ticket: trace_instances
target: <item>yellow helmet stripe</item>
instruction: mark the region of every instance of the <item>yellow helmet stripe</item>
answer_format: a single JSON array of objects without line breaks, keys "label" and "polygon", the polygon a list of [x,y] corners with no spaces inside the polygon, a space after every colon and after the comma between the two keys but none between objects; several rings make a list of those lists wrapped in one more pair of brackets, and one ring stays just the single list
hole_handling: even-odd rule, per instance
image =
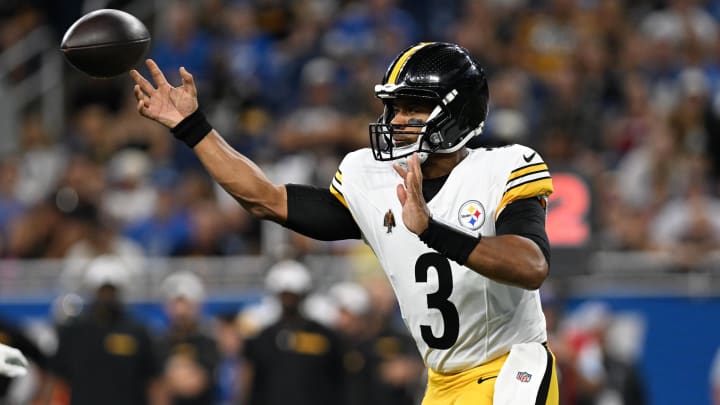
[{"label": "yellow helmet stripe", "polygon": [[396,80],[399,75],[400,71],[410,57],[420,49],[431,43],[432,42],[423,42],[407,50],[404,54],[400,56],[395,64],[392,69],[388,79],[387,84],[395,84]]}]

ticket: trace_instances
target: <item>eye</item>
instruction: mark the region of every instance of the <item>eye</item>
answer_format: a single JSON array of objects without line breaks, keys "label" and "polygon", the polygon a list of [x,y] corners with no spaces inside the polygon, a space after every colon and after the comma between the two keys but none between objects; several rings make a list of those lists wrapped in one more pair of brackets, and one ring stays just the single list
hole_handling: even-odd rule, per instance
[{"label": "eye", "polygon": [[407,113],[410,114],[415,114],[423,112],[423,110],[424,110],[422,106],[418,104],[410,104],[406,109]]}]

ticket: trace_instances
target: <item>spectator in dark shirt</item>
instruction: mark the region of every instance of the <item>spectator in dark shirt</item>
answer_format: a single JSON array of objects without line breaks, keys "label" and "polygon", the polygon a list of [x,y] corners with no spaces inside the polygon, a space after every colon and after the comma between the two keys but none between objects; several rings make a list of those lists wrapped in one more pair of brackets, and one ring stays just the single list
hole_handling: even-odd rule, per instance
[{"label": "spectator in dark shirt", "polygon": [[245,404],[252,405],[336,405],[342,403],[343,383],[342,357],[339,339],[333,331],[308,318],[301,313],[301,305],[311,286],[311,279],[307,270],[302,264],[292,261],[282,261],[271,268],[266,278],[266,288],[278,296],[282,310],[280,319],[246,342],[244,353],[246,365],[243,375],[249,395]]},{"label": "spectator in dark shirt", "polygon": [[159,368],[153,343],[146,328],[127,313],[121,298],[122,292],[129,287],[129,274],[121,259],[102,255],[90,262],[83,278],[85,284],[94,294],[92,302],[85,313],[60,326],[58,332],[58,349],[50,364],[58,379],[65,383],[70,393],[70,405],[133,405],[158,404],[160,388],[158,383]]},{"label": "spectator in dark shirt", "polygon": [[342,335],[345,346],[344,363],[346,374],[345,405],[412,405],[418,402],[418,383],[425,368],[410,336],[401,330],[393,328],[389,321],[388,314],[382,314],[381,302],[372,302],[369,293],[365,287],[351,282],[344,282],[333,285],[327,293],[337,308],[338,314],[335,325]]},{"label": "spectator in dark shirt", "polygon": [[205,292],[201,280],[191,272],[181,271],[170,275],[162,284],[165,301],[165,307],[170,323],[169,331],[159,341],[159,349],[164,369],[164,378],[170,399],[172,405],[213,405],[213,380],[219,357],[218,349],[215,341],[201,330],[201,308]]}]

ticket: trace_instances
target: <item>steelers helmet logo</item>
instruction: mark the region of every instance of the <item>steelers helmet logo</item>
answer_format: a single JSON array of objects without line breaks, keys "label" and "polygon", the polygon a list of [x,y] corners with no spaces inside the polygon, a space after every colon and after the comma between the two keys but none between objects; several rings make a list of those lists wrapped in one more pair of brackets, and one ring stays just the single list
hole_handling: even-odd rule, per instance
[{"label": "steelers helmet logo", "polygon": [[475,200],[471,200],[464,203],[459,210],[458,217],[459,222],[463,227],[474,231],[479,229],[484,224],[486,215],[485,209],[481,203]]}]

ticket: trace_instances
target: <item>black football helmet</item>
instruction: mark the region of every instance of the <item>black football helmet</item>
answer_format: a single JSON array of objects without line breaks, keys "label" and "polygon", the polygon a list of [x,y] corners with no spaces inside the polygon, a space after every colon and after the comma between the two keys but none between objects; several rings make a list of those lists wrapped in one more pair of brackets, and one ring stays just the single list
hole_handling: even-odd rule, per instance
[{"label": "black football helmet", "polygon": [[[377,122],[369,125],[371,145],[375,159],[381,161],[386,161],[404,158],[418,151],[422,163],[430,153],[451,153],[461,148],[473,137],[481,133],[487,114],[489,94],[485,72],[471,57],[466,49],[454,44],[435,42],[415,44],[401,52],[389,66],[381,84],[375,85],[375,95],[382,100],[385,106],[383,113]],[[427,121],[398,125],[390,124],[395,114],[394,101],[400,98],[416,98],[435,105]],[[416,142],[410,145],[396,146],[393,141],[393,134],[414,134],[419,135]]]}]

